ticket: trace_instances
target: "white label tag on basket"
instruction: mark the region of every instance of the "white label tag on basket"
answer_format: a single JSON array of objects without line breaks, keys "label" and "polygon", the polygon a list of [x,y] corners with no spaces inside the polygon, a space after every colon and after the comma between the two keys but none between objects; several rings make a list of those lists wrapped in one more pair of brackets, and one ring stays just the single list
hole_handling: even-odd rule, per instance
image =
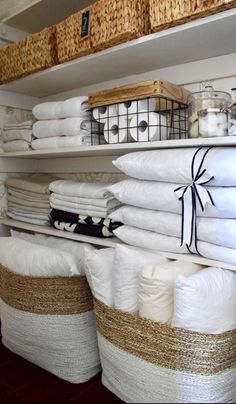
[{"label": "white label tag on basket", "polygon": [[90,27],[90,10],[87,10],[83,12],[82,17],[81,34],[81,38],[84,38],[88,36],[89,35]]}]

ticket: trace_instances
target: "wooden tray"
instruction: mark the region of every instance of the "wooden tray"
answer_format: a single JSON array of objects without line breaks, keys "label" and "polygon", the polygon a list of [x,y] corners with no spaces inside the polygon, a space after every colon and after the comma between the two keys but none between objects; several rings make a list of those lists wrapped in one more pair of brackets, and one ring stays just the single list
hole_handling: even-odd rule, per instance
[{"label": "wooden tray", "polygon": [[181,86],[176,85],[167,81],[157,79],[155,80],[149,80],[133,84],[130,84],[105,90],[99,92],[91,93],[89,96],[89,104],[91,108],[106,105],[128,101],[154,96],[160,96],[168,98],[172,100],[180,102],[187,103],[187,98],[190,93]]}]

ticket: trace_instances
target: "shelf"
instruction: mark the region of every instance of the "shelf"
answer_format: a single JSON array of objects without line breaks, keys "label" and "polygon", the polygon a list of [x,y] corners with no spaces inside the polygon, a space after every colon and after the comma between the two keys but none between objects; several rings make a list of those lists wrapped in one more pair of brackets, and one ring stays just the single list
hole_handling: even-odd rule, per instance
[{"label": "shelf", "polygon": [[[84,242],[100,246],[107,247],[114,247],[119,244],[124,244],[116,238],[99,239],[99,238],[81,235],[73,233],[57,230],[52,227],[43,226],[30,224],[6,218],[0,218],[0,225],[5,225],[9,227],[44,234],[77,241]],[[190,262],[200,264],[207,266],[211,266],[223,268],[232,270],[236,271],[236,265],[233,265],[201,257],[197,255],[191,254],[180,254],[164,252],[157,252],[161,255],[174,260],[178,260]]]},{"label": "shelf", "polygon": [[5,225],[9,227],[16,228],[42,234],[78,241],[92,244],[105,247],[113,247],[116,245],[122,243],[116,238],[100,238],[82,235],[77,234],[64,231],[61,231],[49,226],[43,226],[31,224],[27,223],[6,218],[0,218],[0,225]]},{"label": "shelf", "polygon": [[83,146],[79,148],[50,149],[14,152],[10,152],[0,153],[0,158],[16,158],[39,159],[76,157],[86,157],[109,156],[115,156],[137,151],[145,151],[157,149],[168,148],[198,147],[203,146],[236,146],[236,136],[228,136],[226,137],[203,138],[189,139],[175,140],[131,143],[115,144],[111,144],[92,146]]},{"label": "shelf", "polygon": [[30,4],[21,8],[17,3],[17,10],[12,12],[12,7],[10,8],[7,16],[3,19],[3,23],[15,28],[31,33],[37,32],[43,29],[48,26],[53,25],[57,23],[79,10],[85,7],[94,2],[94,0],[31,0]]},{"label": "shelf", "polygon": [[1,86],[0,89],[13,92],[39,97],[43,97],[101,82],[147,72],[166,67],[229,54],[235,52],[236,8],[229,10],[204,18],[200,19],[128,42],[91,55],[74,60],[28,76]]}]

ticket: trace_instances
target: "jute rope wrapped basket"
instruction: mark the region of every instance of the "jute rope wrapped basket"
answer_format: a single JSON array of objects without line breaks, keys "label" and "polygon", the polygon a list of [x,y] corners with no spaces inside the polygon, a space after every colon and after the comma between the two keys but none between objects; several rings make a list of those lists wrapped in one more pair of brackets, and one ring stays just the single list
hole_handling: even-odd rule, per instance
[{"label": "jute rope wrapped basket", "polygon": [[217,335],[202,334],[172,327],[111,308],[96,300],[95,301],[95,309],[100,353],[103,372],[103,384],[126,402],[137,403],[178,403],[182,402],[193,403],[212,403],[235,402],[236,398],[236,330]]},{"label": "jute rope wrapped basket", "polygon": [[32,35],[31,35],[20,41],[0,50],[0,63],[1,67],[0,72],[0,83],[4,83],[50,67],[58,63],[57,55],[55,26],[52,26]]},{"label": "jute rope wrapped basket", "polygon": [[180,24],[182,24],[201,17],[205,17],[210,15],[216,13],[232,8],[236,6],[236,0],[150,0],[150,19],[151,31],[155,32]]},{"label": "jute rope wrapped basket", "polygon": [[[92,53],[139,37],[149,33],[149,0],[98,0],[91,6],[76,13],[60,23],[56,26],[58,57],[60,63]],[[82,34],[85,23],[86,31]]]},{"label": "jute rope wrapped basket", "polygon": [[1,307],[2,341],[5,346],[15,353],[34,363],[61,378],[74,383],[81,383],[87,381],[100,371],[100,360],[98,350],[92,299],[91,292],[84,276],[70,278],[60,277],[37,277],[23,276],[12,272],[0,265],[0,289]]}]

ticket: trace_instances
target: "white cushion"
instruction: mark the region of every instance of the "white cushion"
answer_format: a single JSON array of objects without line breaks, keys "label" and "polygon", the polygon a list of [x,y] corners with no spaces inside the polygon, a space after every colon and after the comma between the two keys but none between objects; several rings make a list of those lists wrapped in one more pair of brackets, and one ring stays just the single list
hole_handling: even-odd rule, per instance
[{"label": "white cushion", "polygon": [[39,245],[33,245],[32,243],[12,237],[2,237],[0,243],[0,264],[12,271],[23,275],[34,276],[66,276],[79,275],[77,264],[74,258],[71,254],[60,250]]},{"label": "white cushion", "polygon": [[75,241],[63,239],[64,238],[52,237],[53,236],[48,237],[44,235],[38,234],[28,234],[23,232],[19,232],[12,230],[11,231],[12,238],[13,237],[19,238],[30,242],[36,244],[43,245],[49,247],[58,249],[67,252],[73,256],[75,261],[77,265],[77,269],[80,274],[83,275],[85,274],[84,263],[85,255],[90,251],[95,250],[95,247],[87,243],[82,243]]},{"label": "white cushion", "polygon": [[118,245],[115,249],[113,276],[113,285],[114,307],[121,310],[138,314],[138,289],[140,274],[144,265],[149,264],[155,264],[168,262],[167,258],[161,256],[156,253],[126,246]]},{"label": "white cushion", "polygon": [[105,248],[98,250],[92,251],[87,254],[85,260],[85,270],[87,279],[94,297],[101,301],[105,304],[112,307],[113,303],[112,288],[112,274],[114,255],[114,248]]},{"label": "white cushion", "polygon": [[173,315],[174,299],[174,284],[176,277],[180,274],[187,276],[192,275],[204,267],[203,266],[189,262],[179,261],[172,261],[165,263],[160,263],[157,265],[153,265],[145,266],[140,277],[139,294],[139,315],[159,322],[171,324]]},{"label": "white cushion", "polygon": [[172,324],[175,326],[198,332],[216,334],[231,330],[236,328],[236,272],[224,269],[211,267],[207,268],[192,276],[187,278],[181,275],[177,277],[175,284],[175,293],[174,314]]}]

